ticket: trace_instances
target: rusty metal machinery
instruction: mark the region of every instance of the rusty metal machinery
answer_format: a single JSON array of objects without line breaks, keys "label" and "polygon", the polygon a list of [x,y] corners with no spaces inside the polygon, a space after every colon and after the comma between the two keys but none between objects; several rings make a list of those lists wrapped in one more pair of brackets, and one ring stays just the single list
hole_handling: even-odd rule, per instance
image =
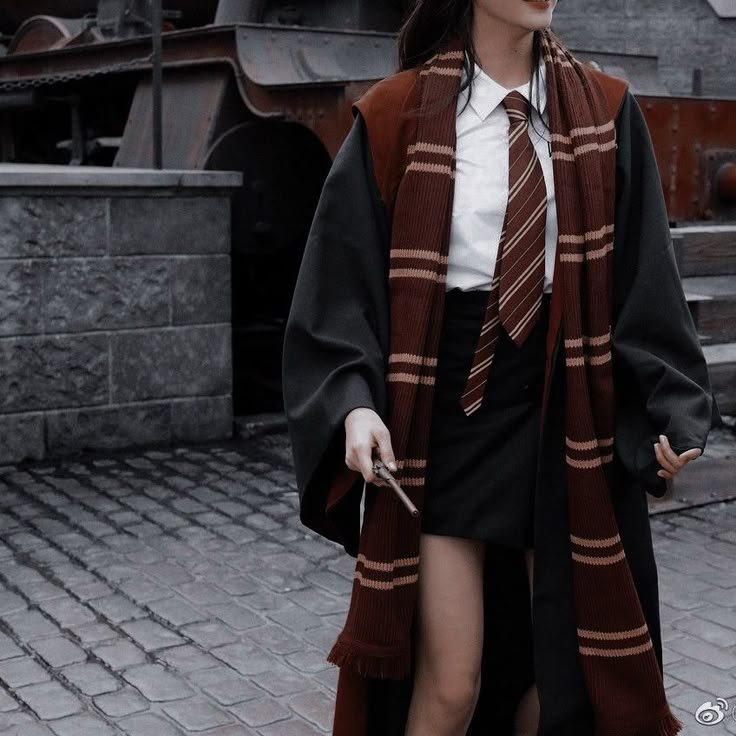
[{"label": "rusty metal machinery", "polygon": [[[311,218],[326,172],[352,121],[350,105],[375,82],[397,68],[396,32],[406,7],[403,0],[164,0],[163,71],[163,165],[168,168],[237,169],[244,172],[245,185],[234,201],[233,241],[234,401],[236,414],[280,408],[279,362],[282,328]],[[5,0],[0,9],[0,162],[34,162],[146,167],[152,165],[150,0]],[[580,50],[579,56],[630,80],[652,132],[672,223],[736,221],[736,99],[668,96],[657,80],[656,59],[642,55],[612,55]],[[264,355],[256,366],[254,354]]]}]

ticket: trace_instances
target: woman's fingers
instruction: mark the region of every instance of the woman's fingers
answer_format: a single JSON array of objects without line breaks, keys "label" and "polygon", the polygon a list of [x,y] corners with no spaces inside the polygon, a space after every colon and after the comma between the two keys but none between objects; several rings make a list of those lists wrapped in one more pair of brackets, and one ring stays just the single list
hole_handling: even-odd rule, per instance
[{"label": "woman's fingers", "polygon": [[673,465],[678,470],[684,463],[680,459],[679,455],[672,449],[668,439],[664,434],[659,435],[660,442],[660,446],[663,451],[665,456]]},{"label": "woman's fingers", "polygon": [[392,449],[390,433],[385,427],[375,433],[375,437],[378,444],[379,455],[382,461],[392,473],[397,469],[394,454]]},{"label": "woman's fingers", "polygon": [[373,444],[363,444],[356,447],[356,452],[357,450],[360,471],[367,482],[380,485],[381,481],[373,471]]},{"label": "woman's fingers", "polygon": [[654,448],[656,457],[661,466],[666,470],[673,473],[677,472],[679,468],[679,457],[676,463],[667,455],[666,455],[661,443],[655,443]]},{"label": "woman's fingers", "polygon": [[699,448],[692,448],[683,452],[678,455],[672,448],[666,435],[659,435],[661,441],[654,445],[656,458],[662,467],[657,473],[660,477],[670,478],[674,476],[686,463],[700,456],[703,451]]},{"label": "woman's fingers", "polygon": [[[382,454],[377,444],[373,444],[367,452],[361,450],[360,459],[357,469],[362,473],[366,481],[377,486],[385,487],[389,487],[388,483],[380,477],[378,473],[374,471],[374,463],[381,458]],[[388,463],[384,461],[384,465],[388,466]],[[378,441],[374,438],[374,443]]]},{"label": "woman's fingers", "polygon": [[395,472],[397,467],[392,446],[390,432],[377,412],[369,407],[356,407],[346,414],[344,421],[346,437],[346,448],[345,463],[350,469],[361,473],[366,482],[389,488],[389,484],[374,471],[374,462],[379,458],[390,472]]},{"label": "woman's fingers", "polygon": [[355,445],[346,453],[345,462],[348,468],[357,472],[361,473],[366,481],[378,485],[383,485],[383,482],[373,473],[371,456],[372,452],[372,447],[365,445]]},{"label": "woman's fingers", "polygon": [[346,446],[345,463],[350,469],[362,474],[366,482],[381,486],[387,486],[386,482],[380,479],[373,470],[373,456],[374,448],[379,444],[378,429],[385,427],[377,412],[369,407],[356,407],[347,414],[344,421],[346,436]]},{"label": "woman's fingers", "polygon": [[667,439],[667,435],[661,434],[659,437],[660,446],[664,452],[665,456],[672,463],[677,467],[681,466],[682,462],[679,455],[673,450],[669,440]]}]

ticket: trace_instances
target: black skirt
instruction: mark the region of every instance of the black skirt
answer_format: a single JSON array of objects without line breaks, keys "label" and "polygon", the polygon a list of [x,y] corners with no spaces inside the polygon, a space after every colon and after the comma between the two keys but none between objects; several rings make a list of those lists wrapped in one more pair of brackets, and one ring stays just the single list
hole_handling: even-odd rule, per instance
[{"label": "black skirt", "polygon": [[521,346],[516,346],[503,328],[499,327],[496,348],[481,407],[468,417],[458,402],[466,381],[488,300],[488,291],[453,288],[446,293],[438,359],[427,462],[421,531],[429,533],[479,539],[516,549],[533,548],[533,515],[550,293],[543,293],[541,312],[532,331]]}]

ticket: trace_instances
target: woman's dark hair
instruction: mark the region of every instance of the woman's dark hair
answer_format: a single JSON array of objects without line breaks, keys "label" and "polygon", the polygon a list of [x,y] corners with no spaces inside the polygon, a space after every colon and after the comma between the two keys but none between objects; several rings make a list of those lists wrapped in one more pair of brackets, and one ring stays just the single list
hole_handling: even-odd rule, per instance
[{"label": "woman's dark hair", "polygon": [[[418,66],[440,50],[447,38],[456,32],[461,38],[467,53],[463,60],[465,79],[458,89],[458,93],[469,87],[465,107],[469,103],[472,92],[472,70],[478,66],[472,36],[472,28],[474,8],[474,0],[414,0],[406,18],[400,29],[398,39],[399,67],[401,71]],[[534,30],[532,74],[529,85],[529,100],[536,100],[536,107],[539,108],[539,89],[541,82],[539,67],[541,53],[540,32]],[[536,99],[532,94],[536,88]]]}]

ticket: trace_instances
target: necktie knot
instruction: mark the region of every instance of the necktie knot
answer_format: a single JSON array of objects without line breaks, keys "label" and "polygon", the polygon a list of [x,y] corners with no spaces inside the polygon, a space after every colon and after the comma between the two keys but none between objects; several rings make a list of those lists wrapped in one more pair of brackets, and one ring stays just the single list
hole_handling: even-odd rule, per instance
[{"label": "necktie knot", "polygon": [[503,98],[502,103],[506,110],[512,125],[528,122],[530,109],[528,100],[517,90],[513,90]]}]

